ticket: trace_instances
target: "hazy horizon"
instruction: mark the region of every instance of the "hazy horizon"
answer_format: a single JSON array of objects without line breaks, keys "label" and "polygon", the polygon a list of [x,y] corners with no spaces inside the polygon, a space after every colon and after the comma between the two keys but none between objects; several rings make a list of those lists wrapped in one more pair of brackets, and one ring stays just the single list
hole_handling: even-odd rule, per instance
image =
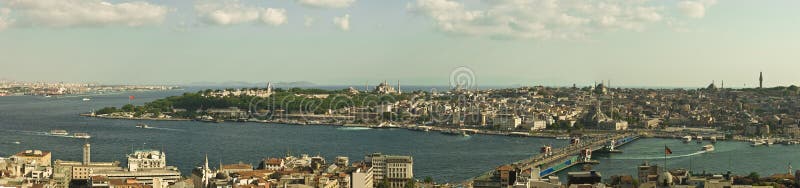
[{"label": "hazy horizon", "polygon": [[188,84],[202,82],[277,82],[306,81],[321,85],[362,85],[366,81],[373,83],[385,80],[423,86],[448,85],[452,70],[462,66],[472,69],[476,85],[499,86],[587,86],[602,80],[611,80],[613,85],[622,86],[700,88],[714,82],[733,88],[753,87],[758,84],[758,73],[764,71],[764,87],[799,85],[795,70],[800,70],[800,31],[799,1],[691,0],[669,1],[572,1],[530,0],[526,1],[434,0],[371,1],[357,0],[267,0],[183,1],[145,0],[44,0],[32,1],[0,0],[0,79],[36,81],[94,82],[108,84]]}]

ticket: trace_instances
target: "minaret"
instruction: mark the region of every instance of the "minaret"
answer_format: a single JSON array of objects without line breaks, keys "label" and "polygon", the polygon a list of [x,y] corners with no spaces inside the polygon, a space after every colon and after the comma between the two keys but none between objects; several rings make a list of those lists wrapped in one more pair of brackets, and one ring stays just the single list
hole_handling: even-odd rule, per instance
[{"label": "minaret", "polygon": [[267,85],[267,89],[266,89],[268,94],[271,94],[272,92],[272,87],[273,87],[270,81],[269,83],[268,81]]},{"label": "minaret", "polygon": [[91,147],[90,144],[87,139],[86,143],[84,144],[83,151],[83,165],[89,165],[91,161],[90,155],[90,151]]},{"label": "minaret", "polygon": [[759,75],[759,88],[763,88],[763,72],[760,72]]},{"label": "minaret", "polygon": [[402,94],[400,82],[398,79],[397,84],[397,92],[398,94]]},{"label": "minaret", "polygon": [[363,91],[368,92],[369,92],[368,86],[368,82],[369,81],[365,82],[364,88],[365,90]]},{"label": "minaret", "polygon": [[722,80],[721,83],[720,89],[724,89],[724,80]]},{"label": "minaret", "polygon": [[210,179],[209,175],[211,171],[210,172],[209,165],[207,154],[206,154],[203,168],[202,177],[202,182],[203,186],[201,187],[209,187],[209,183],[210,183],[209,179]]}]

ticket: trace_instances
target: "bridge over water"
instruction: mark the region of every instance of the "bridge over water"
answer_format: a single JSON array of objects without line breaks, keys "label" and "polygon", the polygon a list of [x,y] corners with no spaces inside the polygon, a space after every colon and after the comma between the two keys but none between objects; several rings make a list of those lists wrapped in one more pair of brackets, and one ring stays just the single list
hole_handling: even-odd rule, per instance
[{"label": "bridge over water", "polygon": [[[589,137],[569,145],[565,147],[552,149],[550,152],[543,152],[529,158],[510,164],[522,170],[531,169],[538,166],[540,170],[540,177],[551,175],[575,165],[589,162],[591,152],[598,151],[606,151],[615,147],[618,147],[634,141],[640,137],[640,135],[636,133],[625,133],[621,134],[607,135],[601,136]],[[488,177],[489,174],[494,173],[494,169],[479,177]],[[582,156],[582,153],[588,152],[589,157]],[[477,178],[473,178],[471,181]]]}]

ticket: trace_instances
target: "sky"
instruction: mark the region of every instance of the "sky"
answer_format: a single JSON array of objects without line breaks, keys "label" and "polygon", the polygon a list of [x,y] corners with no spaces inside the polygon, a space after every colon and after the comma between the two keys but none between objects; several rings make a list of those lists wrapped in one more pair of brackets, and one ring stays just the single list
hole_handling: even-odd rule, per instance
[{"label": "sky", "polygon": [[134,0],[0,0],[0,79],[36,81],[96,82],[114,84],[181,84],[201,82],[273,82],[306,81],[321,85],[360,85],[387,80],[393,83],[399,80],[405,85],[447,85],[464,70],[475,85],[505,85],[586,86],[608,79],[616,86],[683,87],[703,87],[712,82],[724,82],[727,87],[756,87],[759,72],[764,72],[765,86],[799,85],[800,55],[800,1],[790,0],[503,0]]}]

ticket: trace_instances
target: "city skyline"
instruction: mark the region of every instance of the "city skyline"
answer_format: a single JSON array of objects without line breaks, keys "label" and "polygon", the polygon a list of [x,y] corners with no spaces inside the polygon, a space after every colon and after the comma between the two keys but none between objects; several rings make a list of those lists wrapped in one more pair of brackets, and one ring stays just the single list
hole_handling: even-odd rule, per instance
[{"label": "city skyline", "polygon": [[[793,71],[800,67],[796,62],[800,57],[794,52],[800,39],[795,35],[800,29],[795,23],[797,2],[771,2],[691,0],[668,2],[644,1],[599,1],[583,2],[561,1],[496,1],[410,0],[386,2],[348,0],[192,1],[47,1],[24,1],[2,0],[0,4],[0,51],[6,52],[0,58],[0,79],[35,81],[97,82],[108,84],[187,84],[203,82],[281,82],[306,81],[321,85],[363,85],[364,81],[400,80],[406,85],[448,85],[450,73],[455,67],[466,66],[474,71],[477,85],[486,86],[587,86],[596,81],[611,80],[615,86],[639,87],[703,87],[715,80],[733,88],[758,86],[758,73],[764,71],[764,87],[798,85]],[[105,10],[105,15],[81,12],[89,9]],[[617,7],[620,12],[599,11]],[[54,16],[53,11],[61,11],[62,16]]]}]

